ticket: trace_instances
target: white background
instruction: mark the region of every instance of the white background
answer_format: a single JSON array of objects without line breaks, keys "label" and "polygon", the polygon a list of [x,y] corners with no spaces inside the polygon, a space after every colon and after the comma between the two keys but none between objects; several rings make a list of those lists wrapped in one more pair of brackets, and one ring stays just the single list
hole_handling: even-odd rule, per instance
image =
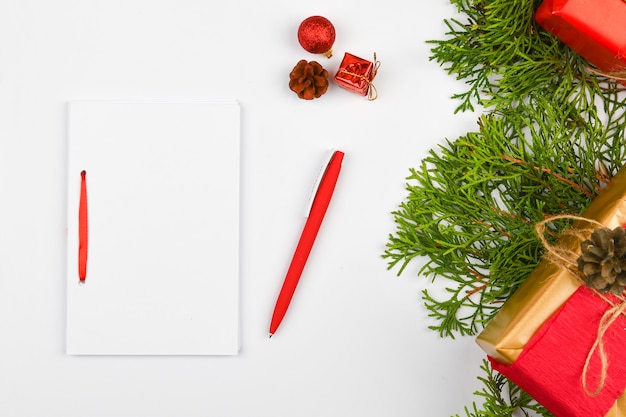
[{"label": "white background", "polygon": [[[462,412],[472,401],[483,354],[470,337],[450,341],[427,329],[429,319],[420,299],[420,289],[434,285],[416,276],[417,262],[398,278],[381,257],[389,234],[395,229],[391,213],[405,197],[404,179],[432,147],[475,128],[475,115],[453,115],[457,103],[448,97],[464,88],[430,59],[428,39],[442,39],[445,29],[442,21],[456,12],[446,1],[360,0],[302,2],[237,0],[0,0],[0,385],[0,416],[151,416],[272,416],[276,417],[309,416],[447,416]],[[242,105],[241,282],[242,350],[238,357],[65,357],[65,266],[66,100],[86,98],[197,98],[235,96]],[[303,213],[311,186],[327,149],[338,148],[347,154],[332,203],[285,321],[271,340],[267,333],[273,305],[304,221]],[[318,60],[334,75],[345,51],[369,59],[375,50],[382,64],[375,82],[380,97],[373,102],[332,85],[326,95],[314,101],[299,100],[288,88],[288,74],[299,59]],[[304,18],[317,14],[327,16],[338,30],[332,59],[307,54],[297,42],[297,27]]]}]

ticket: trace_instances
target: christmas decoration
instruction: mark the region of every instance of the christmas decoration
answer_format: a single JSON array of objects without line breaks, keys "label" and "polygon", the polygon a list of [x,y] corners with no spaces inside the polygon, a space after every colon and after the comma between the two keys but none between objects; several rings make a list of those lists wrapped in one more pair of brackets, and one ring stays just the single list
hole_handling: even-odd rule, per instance
[{"label": "christmas decoration", "polygon": [[[477,342],[489,355],[494,368],[508,376],[558,416],[603,417],[626,389],[626,367],[617,366],[606,367],[597,365],[599,358],[610,356],[612,362],[619,361],[626,334],[616,331],[621,324],[612,317],[614,306],[624,311],[626,304],[616,302],[617,298],[608,298],[582,284],[589,281],[585,274],[578,274],[577,259],[584,255],[592,242],[597,242],[601,250],[598,256],[605,259],[613,238],[618,248],[623,245],[624,229],[619,225],[626,224],[626,168],[622,168],[606,187],[591,203],[581,216],[557,215],[538,222],[536,229],[547,251],[544,258],[514,294],[508,300],[477,338]],[[575,219],[572,226],[565,229],[553,244],[542,238],[553,219]],[[594,342],[603,348],[597,352],[594,348]],[[545,366],[550,366],[551,372],[545,373]],[[618,319],[626,324],[626,317]],[[626,366],[626,350],[623,362]]]},{"label": "christmas decoration", "polygon": [[[423,292],[424,305],[433,321],[430,328],[444,337],[476,336],[505,308],[513,294],[525,294],[526,284],[548,251],[534,227],[548,216],[580,216],[592,202],[602,198],[602,191],[626,162],[626,104],[622,87],[615,79],[591,70],[589,62],[538,24],[534,17],[541,0],[450,0],[461,15],[445,21],[448,30],[445,39],[432,41],[431,58],[463,83],[464,89],[452,97],[460,102],[456,111],[480,111],[476,130],[441,144],[410,170],[407,180],[407,197],[394,212],[396,231],[389,236],[384,258],[400,275],[418,258],[424,260],[418,273],[445,287],[436,298],[428,289]],[[480,365],[483,388],[476,392],[479,400],[464,409],[466,417],[526,415],[553,415],[513,381],[484,362]],[[553,278],[543,286],[540,306],[526,322],[533,322],[540,326],[553,316],[546,310],[559,311],[577,292],[592,291],[566,270],[567,279]],[[552,221],[544,239],[554,246],[564,230],[572,228],[575,221],[565,217]],[[507,333],[512,341],[521,334],[527,342],[516,343],[496,353],[514,355],[513,364],[536,331],[523,326],[517,336]],[[595,378],[598,355],[593,355],[589,384],[593,392]],[[607,332],[607,352],[612,355],[608,334],[622,325],[617,321]],[[567,351],[570,346],[560,342],[551,348],[558,352]],[[543,264],[551,274],[560,275],[561,268]],[[597,321],[590,336],[596,340],[599,327]],[[580,330],[589,338],[590,325],[586,324]],[[610,358],[607,374],[623,371],[612,369]],[[581,251],[581,241],[576,239],[574,247]],[[606,224],[613,229],[622,224]],[[539,370],[547,374],[551,366]],[[564,289],[567,296],[556,296]],[[600,392],[612,389],[608,384]],[[610,299],[611,292],[602,295]]]},{"label": "christmas decoration", "polygon": [[567,301],[565,305],[543,325],[531,339],[516,361],[510,365],[503,365],[492,359],[492,367],[510,378],[556,416],[571,417],[613,417],[626,415],[624,390],[626,386],[626,353],[624,349],[626,318],[622,315],[625,305],[615,304],[616,308],[611,305],[618,300],[604,301],[587,287],[581,286]]},{"label": "christmas decoration", "polygon": [[300,60],[292,70],[290,74],[289,88],[297,94],[299,98],[309,100],[320,97],[327,91],[329,83],[328,80],[328,72],[316,61],[307,62],[306,60]]},{"label": "christmas decoration", "polygon": [[536,19],[539,24],[564,42],[587,59],[603,73],[619,79],[622,83],[626,83],[626,57],[622,52],[626,46],[626,27],[624,23],[626,19],[626,3],[622,0],[599,0],[591,2],[579,0],[545,0],[537,10]]},{"label": "christmas decoration", "polygon": [[600,228],[595,230],[589,239],[582,242],[581,247],[582,254],[578,259],[578,268],[586,277],[585,284],[602,292],[610,291],[616,295],[621,295],[626,286],[626,233],[623,227],[619,226],[612,230],[609,228]]},{"label": "christmas decoration", "polygon": [[[534,234],[539,236],[540,247],[546,250],[546,254],[538,265],[528,275],[518,289],[498,311],[477,338],[477,342],[490,356],[503,363],[510,364],[516,360],[525,346],[541,324],[549,319],[578,289],[586,278],[585,274],[578,274],[577,260],[584,251],[582,242],[586,242],[588,237],[605,227],[620,229],[626,222],[626,167],[623,167],[592,201],[580,216],[562,215],[550,216],[537,222]],[[568,219],[576,220],[551,242],[545,239],[546,229],[553,230],[556,223]]]},{"label": "christmas decoration", "polygon": [[332,47],[335,41],[336,34],[334,26],[327,18],[320,16],[311,16],[302,21],[298,29],[298,40],[301,46],[308,52],[316,54],[322,54],[328,58],[332,57]]},{"label": "christmas decoration", "polygon": [[367,95],[370,101],[377,99],[377,91],[373,84],[373,81],[377,73],[380,63],[376,58],[376,54],[374,52],[374,63],[363,59],[349,53],[345,53],[344,57],[334,78],[338,85],[343,88],[363,96]]}]

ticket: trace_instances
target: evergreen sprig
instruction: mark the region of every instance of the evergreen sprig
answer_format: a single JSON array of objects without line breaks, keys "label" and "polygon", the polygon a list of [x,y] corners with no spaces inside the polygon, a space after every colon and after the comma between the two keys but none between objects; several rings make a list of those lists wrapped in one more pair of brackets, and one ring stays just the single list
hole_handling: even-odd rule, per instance
[{"label": "evergreen sprig", "polygon": [[[452,97],[461,101],[456,111],[474,110],[474,104],[490,107],[504,108],[524,99],[531,92],[545,94],[558,102],[570,101],[580,109],[592,105],[593,97],[605,81],[589,71],[589,63],[551,35],[539,27],[534,19],[535,10],[543,0],[451,0],[461,14],[467,17],[464,23],[457,19],[448,19],[444,21],[448,30],[446,39],[429,41],[433,44],[431,59],[439,63],[450,74],[467,83],[469,89]],[[619,88],[612,82],[609,88]]]},{"label": "evergreen sprig", "polygon": [[[419,169],[411,169],[407,187],[410,196],[393,214],[397,224],[396,234],[390,236],[385,255],[391,268],[399,265],[399,275],[411,260],[419,256],[427,259],[419,274],[448,280],[448,299],[436,300],[426,289],[423,294],[426,307],[438,323],[430,327],[444,336],[473,335],[498,311],[501,305],[534,269],[543,252],[533,226],[547,215],[560,213],[579,214],[626,158],[626,150],[623,129],[626,124],[626,115],[619,105],[609,106],[607,116],[613,122],[606,126],[595,112],[582,119],[571,115],[579,115],[570,108],[558,106],[542,95],[529,94],[526,103],[521,103],[513,109],[485,115],[479,119],[479,131],[469,133],[434,150],[423,160]],[[616,129],[613,123],[621,124],[622,130]]]},{"label": "evergreen sprig", "polygon": [[[440,64],[448,73],[465,82],[466,90],[452,96],[460,102],[457,111],[475,110],[477,104],[483,109],[476,130],[431,150],[407,179],[407,197],[393,213],[397,228],[389,237],[384,257],[401,274],[409,263],[418,258],[425,261],[418,274],[444,283],[445,294],[434,296],[427,289],[423,293],[424,304],[436,323],[430,327],[444,337],[474,335],[481,330],[540,261],[543,250],[533,228],[536,223],[551,214],[579,214],[626,161],[626,105],[622,86],[591,71],[587,62],[535,23],[534,14],[542,0],[450,0],[464,17],[445,20],[447,31],[445,40],[432,40],[432,60]],[[512,383],[483,364],[487,377],[479,378],[486,388],[476,393],[483,403],[465,409],[467,416],[510,416],[515,409],[523,413],[534,412],[544,416],[550,415]],[[559,230],[567,226],[567,221],[556,224]]]},{"label": "evergreen sprig", "polygon": [[[483,400],[483,403],[479,406],[474,402],[471,407],[465,407],[465,417],[507,417],[513,415],[514,411],[519,416],[540,416],[547,417],[552,416],[545,408],[538,404],[526,393],[499,373],[493,371],[486,360],[481,364],[481,369],[484,375],[478,377],[484,386],[481,390],[474,392],[476,396]],[[456,417],[461,417],[457,413]]]}]

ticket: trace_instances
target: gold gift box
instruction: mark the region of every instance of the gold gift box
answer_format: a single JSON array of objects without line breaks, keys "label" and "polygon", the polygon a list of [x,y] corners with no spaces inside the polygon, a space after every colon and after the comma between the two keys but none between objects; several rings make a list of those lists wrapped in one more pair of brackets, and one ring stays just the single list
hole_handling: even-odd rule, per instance
[{"label": "gold gift box", "polygon": [[[521,286],[504,304],[500,310],[477,337],[476,342],[487,354],[504,365],[513,363],[533,336],[552,315],[560,309],[581,284],[580,280],[564,268],[544,258]],[[612,228],[626,225],[626,167],[623,167],[591,203],[581,216],[588,219],[595,220],[607,227]],[[626,417],[626,393],[620,396],[606,417]],[[556,244],[580,254],[580,240],[566,234]],[[588,228],[590,223],[575,221],[571,227],[578,228]]]}]

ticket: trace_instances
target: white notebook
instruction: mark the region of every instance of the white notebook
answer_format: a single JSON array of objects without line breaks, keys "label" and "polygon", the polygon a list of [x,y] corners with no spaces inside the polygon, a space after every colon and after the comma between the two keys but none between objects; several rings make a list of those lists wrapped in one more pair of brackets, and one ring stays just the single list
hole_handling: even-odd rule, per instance
[{"label": "white notebook", "polygon": [[[208,100],[191,102],[75,101],[68,103],[67,344],[67,355],[233,355],[239,352],[239,251],[240,109],[236,100]],[[86,236],[79,237],[79,211],[83,170],[87,206]],[[79,281],[79,263],[85,263],[84,253],[79,256],[79,246],[87,247],[84,283]]]}]

